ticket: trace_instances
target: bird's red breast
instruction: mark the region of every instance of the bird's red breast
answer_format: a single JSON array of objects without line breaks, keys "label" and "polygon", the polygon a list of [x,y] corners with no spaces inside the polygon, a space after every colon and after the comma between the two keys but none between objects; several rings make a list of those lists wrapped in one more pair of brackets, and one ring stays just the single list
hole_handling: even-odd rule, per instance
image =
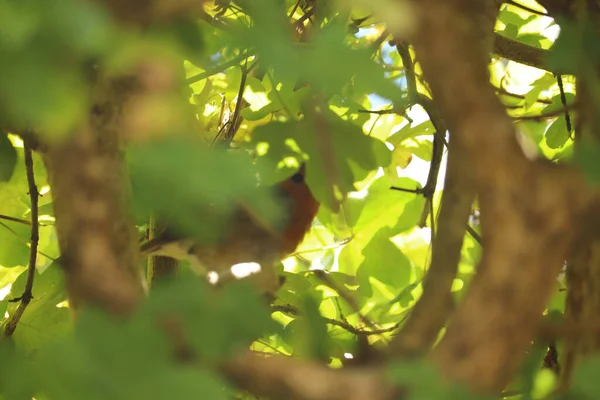
[{"label": "bird's red breast", "polygon": [[[312,194],[305,180],[305,169],[304,164],[294,175],[274,186],[276,198],[285,205],[285,219],[281,225],[282,229],[268,229],[258,221],[246,210],[240,208],[233,219],[228,234],[216,243],[207,244],[195,243],[191,240],[160,237],[152,240],[144,245],[141,250],[144,257],[151,255],[160,255],[179,259],[188,258],[192,264],[199,264],[207,271],[215,271],[221,273],[230,269],[232,265],[249,262],[255,262],[261,265],[263,271],[282,259],[294,252],[310,228],[319,208],[319,204]],[[270,274],[269,283],[260,286],[270,286],[276,275]]]}]

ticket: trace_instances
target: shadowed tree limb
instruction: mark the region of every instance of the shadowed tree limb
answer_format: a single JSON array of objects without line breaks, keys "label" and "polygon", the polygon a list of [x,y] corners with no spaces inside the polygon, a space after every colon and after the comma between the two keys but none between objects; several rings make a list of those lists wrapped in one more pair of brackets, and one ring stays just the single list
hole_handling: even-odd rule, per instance
[{"label": "shadowed tree limb", "polygon": [[[584,231],[578,234],[575,244],[567,261],[566,276],[566,286],[567,292],[564,315],[565,321],[568,326],[579,326],[596,320],[600,310],[600,237]],[[590,76],[588,66],[578,65],[577,84],[577,101],[579,106],[576,115],[576,134],[574,140],[575,152],[580,152],[585,143],[598,143],[600,139],[600,128],[597,116],[597,104],[594,100],[593,87],[590,83],[597,79],[597,76]],[[598,352],[600,348],[600,341],[597,335],[572,335],[564,339],[561,367],[560,386],[564,389],[568,387],[575,367],[582,359]],[[565,126],[566,133],[571,136],[569,129]],[[591,9],[588,15],[595,15]]]},{"label": "shadowed tree limb", "polygon": [[383,371],[372,368],[364,369],[333,370],[325,366],[310,362],[276,356],[269,358],[260,357],[249,352],[232,360],[223,367],[224,372],[240,387],[257,395],[272,398],[303,400],[385,400],[398,399],[400,393],[384,379]]},{"label": "shadowed tree limb", "polygon": [[130,78],[110,79],[99,77],[97,82],[92,88],[96,102],[88,121],[68,138],[47,144],[42,151],[52,192],[57,232],[61,254],[60,264],[64,269],[70,305],[75,308],[85,304],[91,304],[116,314],[127,313],[143,295],[138,257],[137,238],[128,207],[129,183],[125,160],[121,144],[123,129],[122,109],[137,89],[136,81]]},{"label": "shadowed tree limb", "polygon": [[575,225],[588,210],[594,197],[577,171],[546,163],[527,159],[518,145],[513,125],[490,85],[487,66],[487,47],[482,45],[481,20],[493,20],[497,9],[495,3],[470,0],[427,0],[413,3],[418,8],[421,20],[413,41],[425,75],[457,147],[468,156],[471,163],[469,174],[480,200],[482,228],[486,242],[478,272],[433,356],[448,378],[464,382],[483,392],[499,392],[517,370],[539,324],[542,313],[573,239]]},{"label": "shadowed tree limb", "polygon": [[419,355],[418,353],[427,352],[436,340],[439,332],[454,307],[450,288],[457,273],[461,250],[468,218],[474,198],[473,189],[466,178],[466,173],[469,162],[465,155],[454,149],[454,143],[451,139],[449,146],[448,158],[444,189],[439,216],[437,220],[437,231],[433,241],[431,265],[424,280],[422,296],[416,304],[407,321],[390,345],[393,356]]}]

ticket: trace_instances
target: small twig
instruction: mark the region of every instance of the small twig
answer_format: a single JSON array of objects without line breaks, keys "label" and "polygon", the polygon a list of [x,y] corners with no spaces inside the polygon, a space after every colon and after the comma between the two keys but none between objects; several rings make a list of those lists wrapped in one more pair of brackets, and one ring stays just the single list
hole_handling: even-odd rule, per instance
[{"label": "small twig", "polygon": [[361,113],[367,113],[381,115],[394,114],[397,112],[396,111],[392,109],[384,110],[373,110],[359,109],[358,112]]},{"label": "small twig", "polygon": [[419,193],[423,195],[425,199],[423,211],[418,226],[422,227],[426,225],[428,216],[431,215],[431,226],[433,231],[435,231],[433,213],[433,196],[436,190],[438,177],[442,162],[444,152],[444,148],[448,146],[445,136],[447,129],[444,121],[435,103],[429,98],[419,92],[415,70],[414,62],[410,54],[409,43],[405,41],[394,41],[393,42],[401,58],[405,71],[405,75],[409,104],[418,104],[424,109],[435,129],[433,136],[432,147],[432,156],[427,180],[423,188]]},{"label": "small twig", "polygon": [[[496,92],[501,95],[505,95],[511,97],[524,100],[525,99],[525,95],[510,92],[503,88],[499,87],[495,87]],[[552,104],[552,99],[547,99],[539,98],[534,101],[537,103],[545,104],[549,105]]]},{"label": "small twig", "polygon": [[571,120],[569,112],[569,108],[567,104],[566,96],[563,84],[562,75],[556,74],[557,83],[559,88],[561,101],[564,110],[566,126],[567,132],[570,139],[573,140],[573,132]]},{"label": "small twig", "polygon": [[[314,270],[313,273],[323,282],[338,293],[341,299],[345,301],[359,317],[362,323],[370,328],[370,332],[380,332],[375,334],[381,334],[380,329],[376,327],[376,325],[360,312],[360,307],[355,300],[345,288],[338,285],[330,278],[326,271],[320,270]],[[381,341],[387,342],[386,338],[382,336],[379,337],[383,340]],[[398,327],[396,326],[390,330],[392,330]]]},{"label": "small twig", "polygon": [[566,117],[569,115],[569,110],[575,108],[575,104],[572,104],[562,107],[559,109],[548,112],[535,115],[528,115],[513,117],[513,119],[519,121],[524,120],[543,121],[543,120],[555,118],[560,115],[564,113],[565,115],[567,130],[570,136],[572,132],[571,126],[571,122],[570,117]]},{"label": "small twig", "polygon": [[215,27],[221,29],[225,31],[229,31],[231,30],[231,26],[227,23],[219,19],[215,18],[209,14],[205,12],[199,12],[198,17],[202,20]]},{"label": "small twig", "polygon": [[[36,270],[37,250],[39,239],[38,208],[38,201],[39,193],[35,181],[32,152],[31,148],[26,143],[24,146],[24,155],[27,179],[28,183],[31,206],[31,234],[30,253],[27,277],[23,293],[18,300],[21,302],[8,322],[5,329],[4,336],[8,337],[12,336],[26,308],[33,297],[32,292],[34,279]],[[17,299],[12,300],[17,302]]]},{"label": "small twig", "polygon": [[353,238],[353,236],[350,236],[330,245],[301,250],[292,253],[289,257],[297,257],[308,253],[312,253],[330,250],[339,248],[349,243]]},{"label": "small twig", "polygon": [[312,8],[306,11],[304,15],[295,22],[297,23],[302,23],[314,15],[316,10],[315,11],[315,7]]},{"label": "small twig", "polygon": [[288,16],[288,18],[292,18],[298,8],[300,4],[300,0],[297,0],[294,6],[290,12]]},{"label": "small twig", "polygon": [[6,220],[8,221],[15,222],[28,225],[31,225],[31,221],[23,219],[0,214],[0,219]]},{"label": "small twig", "polygon": [[240,115],[243,102],[243,94],[246,86],[246,82],[249,72],[257,65],[256,61],[252,66],[248,67],[246,63],[242,68],[242,74],[233,117],[231,118],[229,127],[222,140],[223,144],[229,145],[232,141],[241,123],[241,119]]},{"label": "small twig", "polygon": [[471,226],[467,224],[466,230],[481,247],[483,247],[483,241],[481,237]]},{"label": "small twig", "polygon": [[531,8],[527,6],[523,5],[512,0],[508,0],[506,3],[531,13],[534,14],[542,16],[548,16],[548,14]]},{"label": "small twig", "polygon": [[[332,325],[337,326],[355,335],[359,336],[378,335],[391,332],[398,328],[399,323],[395,324],[391,327],[365,330],[358,328],[345,321],[341,321],[326,317],[322,317],[328,324]],[[291,305],[276,305],[271,307],[273,312],[277,311],[292,314],[296,316],[300,315],[300,311],[295,307]]]},{"label": "small twig", "polygon": [[422,188],[411,189],[398,187],[393,186],[389,188],[392,190],[410,193],[417,194],[422,194],[424,193],[424,189]]},{"label": "small twig", "polygon": [[386,28],[377,39],[370,44],[370,47],[375,51],[379,50],[380,47],[388,36],[390,36],[390,33]]}]

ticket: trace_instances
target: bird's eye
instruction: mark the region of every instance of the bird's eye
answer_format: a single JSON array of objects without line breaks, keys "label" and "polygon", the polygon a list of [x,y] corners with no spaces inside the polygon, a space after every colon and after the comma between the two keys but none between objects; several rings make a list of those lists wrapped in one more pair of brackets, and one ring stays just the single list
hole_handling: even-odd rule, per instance
[{"label": "bird's eye", "polygon": [[292,181],[296,183],[300,183],[303,182],[304,178],[302,174],[300,173],[295,173],[291,178]]}]

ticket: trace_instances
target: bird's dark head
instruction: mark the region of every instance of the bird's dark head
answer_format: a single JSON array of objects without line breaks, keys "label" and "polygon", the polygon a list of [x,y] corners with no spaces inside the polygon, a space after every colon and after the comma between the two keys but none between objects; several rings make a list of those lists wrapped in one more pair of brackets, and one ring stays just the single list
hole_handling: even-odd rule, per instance
[{"label": "bird's dark head", "polygon": [[302,163],[298,171],[293,175],[289,178],[293,183],[304,183],[305,169],[305,165],[306,164]]}]

